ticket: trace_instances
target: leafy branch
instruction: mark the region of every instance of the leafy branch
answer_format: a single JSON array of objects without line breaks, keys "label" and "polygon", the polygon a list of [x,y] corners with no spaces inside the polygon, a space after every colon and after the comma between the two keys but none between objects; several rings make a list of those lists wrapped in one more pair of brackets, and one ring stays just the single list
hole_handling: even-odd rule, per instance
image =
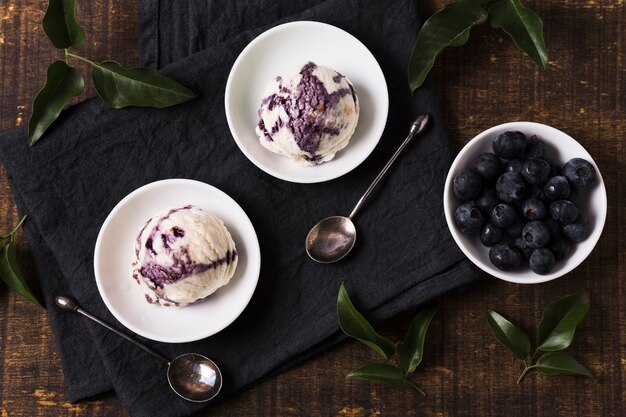
[{"label": "leafy branch", "polygon": [[18,264],[16,256],[14,243],[16,234],[19,229],[27,217],[25,215],[13,230],[6,234],[0,236],[0,277],[7,286],[15,291],[21,296],[35,304],[41,305],[33,295],[24,279]]},{"label": "leafy branch", "polygon": [[408,69],[408,78],[410,87],[413,92],[422,85],[433,66],[438,55],[446,48],[451,46],[456,47],[464,45],[468,40],[472,28],[488,21],[493,28],[500,28],[512,38],[516,46],[526,54],[544,70],[547,63],[547,53],[543,37],[543,24],[539,16],[533,11],[523,6],[520,0],[458,0],[432,15],[421,27],[410,57]]},{"label": "leafy branch", "polygon": [[[549,304],[544,310],[537,333],[537,347],[531,356],[531,343],[526,333],[498,313],[489,309],[486,316],[488,325],[496,338],[501,344],[510,349],[517,358],[523,361],[524,368],[516,383],[521,382],[529,371],[536,369],[546,375],[575,374],[595,379],[591,371],[570,356],[560,351],[569,347],[573,340],[575,329],[589,311],[589,298],[585,291],[581,291],[577,293]],[[547,352],[539,357],[541,352]]]},{"label": "leafy branch", "polygon": [[343,332],[365,344],[382,356],[387,361],[383,363],[370,363],[347,374],[347,379],[359,379],[377,381],[403,389],[411,388],[425,396],[424,391],[408,379],[409,375],[413,373],[421,362],[423,357],[425,336],[429,326],[437,310],[437,305],[430,306],[420,312],[412,321],[403,341],[398,350],[392,341],[378,334],[371,325],[358,311],[351,302],[343,284],[341,284],[337,301],[337,309],[339,324]]},{"label": "leafy branch", "polygon": [[182,103],[196,97],[195,93],[179,83],[151,69],[143,67],[128,69],[115,61],[109,60],[99,63],[72,52],[72,48],[84,42],[85,38],[84,30],[75,19],[75,0],[50,0],[42,22],[43,29],[55,48],[64,50],[65,61],[56,61],[48,67],[46,82],[35,98],[28,128],[28,146],[34,146],[58,117],[69,99],[80,95],[84,90],[84,79],[79,70],[70,66],[71,59],[75,59],[88,63],[92,68],[92,81],[98,95],[108,106],[115,108],[133,106],[163,108]]}]

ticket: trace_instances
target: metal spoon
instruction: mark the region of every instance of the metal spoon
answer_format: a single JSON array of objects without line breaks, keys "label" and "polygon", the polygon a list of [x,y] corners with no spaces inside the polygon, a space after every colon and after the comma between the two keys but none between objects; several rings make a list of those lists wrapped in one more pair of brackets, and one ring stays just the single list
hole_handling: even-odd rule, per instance
[{"label": "metal spoon", "polygon": [[167,365],[167,377],[171,389],[183,399],[194,402],[205,402],[210,400],[218,394],[222,385],[222,375],[217,365],[211,360],[197,353],[187,353],[178,356],[171,361],[140,342],[134,339],[84,310],[72,298],[65,296],[55,296],[55,304],[63,310],[79,313],[103,326],[147,352]]},{"label": "metal spoon", "polygon": [[426,113],[417,117],[412,124],[408,135],[362,196],[348,217],[342,216],[334,216],[323,219],[311,229],[306,238],[305,245],[306,251],[310,258],[320,263],[332,263],[340,260],[346,256],[354,246],[356,239],[356,229],[352,221],[360,210],[374,189],[403,150],[416,135],[424,130],[428,123],[429,117]]}]

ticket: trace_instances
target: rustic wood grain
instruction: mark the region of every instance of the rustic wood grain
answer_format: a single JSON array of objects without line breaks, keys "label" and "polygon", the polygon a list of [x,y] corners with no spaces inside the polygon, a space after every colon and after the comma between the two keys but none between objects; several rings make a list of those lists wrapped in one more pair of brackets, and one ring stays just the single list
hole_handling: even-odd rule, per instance
[{"label": "rustic wood grain", "polygon": [[[470,288],[441,297],[440,308],[427,339],[425,360],[414,378],[428,394],[427,398],[373,383],[344,380],[347,371],[377,359],[375,354],[356,342],[345,342],[295,368],[225,401],[198,415],[225,416],[521,416],[626,416],[626,271],[625,164],[626,127],[625,98],[626,17],[624,0],[536,0],[523,2],[542,15],[549,52],[548,69],[541,71],[515,47],[507,36],[483,26],[475,29],[467,46],[446,51],[433,70],[453,148],[458,151],[471,137],[488,127],[508,121],[525,120],[543,122],[564,130],[584,145],[601,168],[609,198],[609,209],[604,234],[591,256],[573,272],[558,281],[534,286],[515,285],[488,278]],[[0,293],[0,417],[29,416],[128,416],[127,412],[114,396],[75,405],[67,403],[59,358],[44,311],[1,288]],[[533,335],[543,308],[549,301],[585,288],[592,299],[591,311],[579,327],[570,352],[598,376],[597,384],[579,377],[548,377],[530,373],[522,385],[515,384],[520,366],[504,348],[497,344],[484,323],[484,312],[493,307]],[[41,87],[48,63],[63,56],[52,48],[39,26],[47,2],[31,0],[3,0],[0,4],[0,129],[4,130],[27,123],[34,95]],[[95,59],[114,58],[127,65],[136,64],[138,53],[137,36],[138,4],[129,0],[104,0],[96,2],[78,1],[78,18],[87,31],[87,43],[79,49]],[[0,171],[0,228],[6,231],[18,222],[17,215],[4,169]],[[381,332],[398,341],[415,311],[409,311],[380,326]],[[36,280],[25,240],[21,236],[18,242],[19,260],[36,293]],[[426,17],[449,1],[420,1],[420,12]],[[85,97],[94,94],[88,87]]]}]

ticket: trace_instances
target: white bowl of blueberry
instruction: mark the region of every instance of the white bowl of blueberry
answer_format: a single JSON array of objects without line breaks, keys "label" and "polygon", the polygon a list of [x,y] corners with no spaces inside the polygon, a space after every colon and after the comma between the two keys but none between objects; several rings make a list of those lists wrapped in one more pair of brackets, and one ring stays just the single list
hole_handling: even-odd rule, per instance
[{"label": "white bowl of blueberry", "polygon": [[571,271],[586,259],[599,239],[605,223],[607,208],[606,190],[599,169],[587,151],[570,136],[559,130],[543,124],[528,122],[514,122],[495,126],[479,134],[462,149],[451,166],[444,188],[444,211],[449,228],[456,242],[468,258],[487,273],[504,280],[519,283],[539,283],[557,278]]}]

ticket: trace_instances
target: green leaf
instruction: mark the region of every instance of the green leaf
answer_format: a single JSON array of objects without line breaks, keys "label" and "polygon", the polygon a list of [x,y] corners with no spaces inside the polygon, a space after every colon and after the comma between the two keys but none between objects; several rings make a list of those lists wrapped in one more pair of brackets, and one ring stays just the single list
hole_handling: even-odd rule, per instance
[{"label": "green leaf", "polygon": [[35,298],[22,276],[16,257],[13,242],[11,241],[0,250],[0,277],[6,284],[10,288],[26,299],[37,305],[41,305]]},{"label": "green leaf", "polygon": [[84,41],[85,37],[84,32],[82,28],[75,19],[75,0],[49,0],[49,4],[42,21],[42,25],[46,34],[56,48],[63,49],[79,45]]},{"label": "green leaf", "polygon": [[410,57],[408,71],[409,86],[413,92],[422,84],[434,64],[436,58],[447,46],[461,46],[467,42],[471,28],[484,22],[488,15],[484,8],[472,0],[463,2],[452,3],[430,17],[423,25],[419,33]]},{"label": "green leaf", "polygon": [[544,70],[547,63],[547,52],[543,37],[543,24],[541,18],[533,11],[523,6],[519,0],[502,0],[490,6],[489,11],[489,15],[491,26],[495,28],[500,28],[512,38],[516,46],[525,53],[537,64]]},{"label": "green leaf", "polygon": [[28,140],[29,146],[33,146],[50,126],[57,118],[63,109],[69,98],[79,95],[84,90],[84,81],[82,76],[78,70],[68,66],[64,61],[56,61],[48,67],[46,83],[37,95],[33,103],[33,110],[29,120],[28,135]]},{"label": "green leaf", "polygon": [[551,376],[563,374],[573,374],[582,375],[592,379],[595,379],[594,375],[584,366],[570,356],[562,352],[553,352],[542,355],[531,368],[536,368],[541,372],[547,375]]},{"label": "green leaf", "polygon": [[538,348],[543,351],[559,351],[567,348],[571,343],[573,339],[576,326],[581,322],[589,310],[590,304],[588,295],[584,290],[580,292],[556,301],[548,305],[544,311],[539,325],[537,342]]},{"label": "green leaf", "polygon": [[195,93],[179,83],[151,69],[142,67],[129,69],[114,61],[106,61],[99,64],[90,62],[93,66],[92,76],[94,85],[98,94],[106,104],[114,108],[121,108],[130,106],[164,108],[185,102],[196,97]]},{"label": "green leaf", "polygon": [[387,359],[391,358],[395,351],[394,343],[376,333],[370,324],[356,309],[349,298],[344,286],[342,282],[339,292],[337,302],[337,309],[339,324],[344,333],[356,339],[370,347]]},{"label": "green leaf", "polygon": [[432,320],[437,311],[437,305],[431,305],[420,312],[411,322],[403,343],[399,349],[399,362],[400,366],[406,374],[414,372],[418,365],[420,364],[423,357],[425,336]]},{"label": "green leaf", "polygon": [[375,363],[366,365],[358,369],[351,371],[347,376],[348,379],[358,379],[382,382],[403,389],[409,388],[411,385],[407,379],[403,376],[403,372],[401,369],[389,364],[379,364]]},{"label": "green leaf", "polygon": [[524,332],[498,313],[492,310],[488,310],[486,316],[488,324],[492,332],[498,341],[512,351],[517,358],[524,360],[530,354],[531,346],[529,338]]}]

